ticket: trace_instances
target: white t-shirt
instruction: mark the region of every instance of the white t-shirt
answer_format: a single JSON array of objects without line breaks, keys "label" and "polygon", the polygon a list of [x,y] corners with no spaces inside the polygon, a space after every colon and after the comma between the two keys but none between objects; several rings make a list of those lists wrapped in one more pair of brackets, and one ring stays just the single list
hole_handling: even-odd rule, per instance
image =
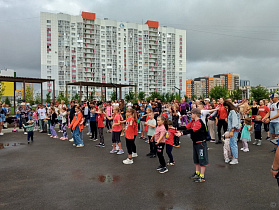
[{"label": "white t-shirt", "polygon": [[133,105],[130,101],[127,105],[128,108],[132,108]]},{"label": "white t-shirt", "polygon": [[208,110],[201,110],[201,118],[204,123],[205,125],[206,123],[206,116],[210,114],[210,111]]},{"label": "white t-shirt", "polygon": [[179,111],[177,111],[177,115],[179,116],[178,123],[181,124],[181,118],[180,120],[181,115]]},{"label": "white t-shirt", "polygon": [[116,107],[119,107],[119,103],[113,103],[112,106],[114,107],[118,106]]},{"label": "white t-shirt", "polygon": [[46,118],[46,109],[45,108],[41,109],[42,108],[38,109],[39,119],[40,119],[42,120]]},{"label": "white t-shirt", "polygon": [[[278,102],[274,103],[273,102],[270,106],[270,118],[271,118],[278,114],[278,110],[277,105]],[[279,117],[277,118],[270,121],[270,122],[279,123]],[[278,105],[279,108],[279,103]]]}]

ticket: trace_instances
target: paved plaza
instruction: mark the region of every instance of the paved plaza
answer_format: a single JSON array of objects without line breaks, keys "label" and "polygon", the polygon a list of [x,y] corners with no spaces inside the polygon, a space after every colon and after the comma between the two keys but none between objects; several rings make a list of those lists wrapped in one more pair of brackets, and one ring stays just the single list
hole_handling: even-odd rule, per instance
[{"label": "paved plaza", "polygon": [[195,170],[192,158],[192,143],[189,137],[181,137],[181,147],[172,149],[176,165],[168,167],[169,172],[165,174],[160,174],[155,170],[158,165],[158,158],[151,159],[145,156],[149,151],[147,143],[140,139],[136,140],[139,157],[134,158],[134,165],[123,165],[122,160],[127,158],[126,148],[124,147],[125,155],[110,154],[111,146],[111,134],[105,134],[106,148],[99,148],[95,147],[96,142],[90,141],[88,136],[84,135],[85,148],[74,148],[70,142],[50,138],[45,134],[35,132],[34,143],[29,145],[23,132],[7,133],[0,137],[0,143],[6,145],[4,149],[0,149],[0,158],[1,162],[0,171],[0,209],[121,209],[238,209],[278,209],[278,187],[276,181],[270,176],[270,168],[275,153],[268,153],[274,146],[264,139],[262,146],[255,146],[250,143],[250,153],[239,152],[239,165],[229,165],[224,163],[222,145],[217,145],[209,142],[209,157],[210,165],[207,169],[205,177],[206,183],[194,183],[188,178]]}]

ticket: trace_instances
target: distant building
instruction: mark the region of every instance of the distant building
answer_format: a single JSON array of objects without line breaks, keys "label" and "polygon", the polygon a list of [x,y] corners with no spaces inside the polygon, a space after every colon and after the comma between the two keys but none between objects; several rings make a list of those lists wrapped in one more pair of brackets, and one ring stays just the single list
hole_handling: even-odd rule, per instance
[{"label": "distant building", "polygon": [[251,84],[250,85],[250,80],[240,80],[240,85],[241,87],[250,86]]},{"label": "distant building", "polygon": [[[11,100],[9,101],[13,100],[14,94],[14,83],[12,82],[2,82],[3,86],[5,87],[5,91],[4,91],[2,96],[2,100],[4,100],[5,97],[7,97]],[[4,69],[0,70],[0,76],[16,77],[14,76],[16,76],[16,72],[12,69]],[[1,82],[0,84],[0,89],[1,87]]]},{"label": "distant building", "polygon": [[277,84],[277,86],[266,87],[269,93],[279,92],[279,84]]}]

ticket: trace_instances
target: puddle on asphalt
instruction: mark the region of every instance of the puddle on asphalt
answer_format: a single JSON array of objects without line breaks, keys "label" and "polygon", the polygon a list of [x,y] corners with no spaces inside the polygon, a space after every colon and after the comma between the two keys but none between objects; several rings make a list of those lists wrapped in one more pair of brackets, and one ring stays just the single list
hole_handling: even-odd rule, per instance
[{"label": "puddle on asphalt", "polygon": [[99,182],[107,184],[115,183],[120,181],[120,176],[116,175],[112,175],[108,174],[106,175],[99,175],[97,178],[93,177],[89,178],[91,180],[95,180],[97,179]]},{"label": "puddle on asphalt", "polygon": [[19,146],[26,145],[26,143],[2,143],[4,144],[0,144],[0,149],[9,148],[10,147]]}]

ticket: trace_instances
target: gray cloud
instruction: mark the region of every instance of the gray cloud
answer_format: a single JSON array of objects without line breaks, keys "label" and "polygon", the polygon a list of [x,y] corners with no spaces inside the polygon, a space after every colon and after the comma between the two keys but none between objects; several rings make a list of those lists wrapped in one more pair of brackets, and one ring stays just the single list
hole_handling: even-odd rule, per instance
[{"label": "gray cloud", "polygon": [[31,0],[20,1],[16,0],[5,1],[0,0],[0,26],[1,30],[0,37],[0,68],[13,68],[22,76],[40,77],[40,11],[57,12],[62,12],[78,16],[83,11],[95,12],[98,18],[106,18],[123,21],[145,23],[147,19],[159,21],[161,26],[165,25],[187,30],[187,79],[202,76],[206,76],[226,72],[240,73],[242,79],[250,79],[253,85],[261,84],[269,86],[279,83],[278,78],[279,58],[278,60],[279,30],[277,21],[279,17],[278,9],[279,1],[275,0],[262,1],[258,0],[229,0],[225,1],[209,0],[183,0],[163,1],[159,0],[149,1],[145,0],[135,1],[121,0],[117,1],[107,0],[84,1],[48,0],[39,1]]}]

